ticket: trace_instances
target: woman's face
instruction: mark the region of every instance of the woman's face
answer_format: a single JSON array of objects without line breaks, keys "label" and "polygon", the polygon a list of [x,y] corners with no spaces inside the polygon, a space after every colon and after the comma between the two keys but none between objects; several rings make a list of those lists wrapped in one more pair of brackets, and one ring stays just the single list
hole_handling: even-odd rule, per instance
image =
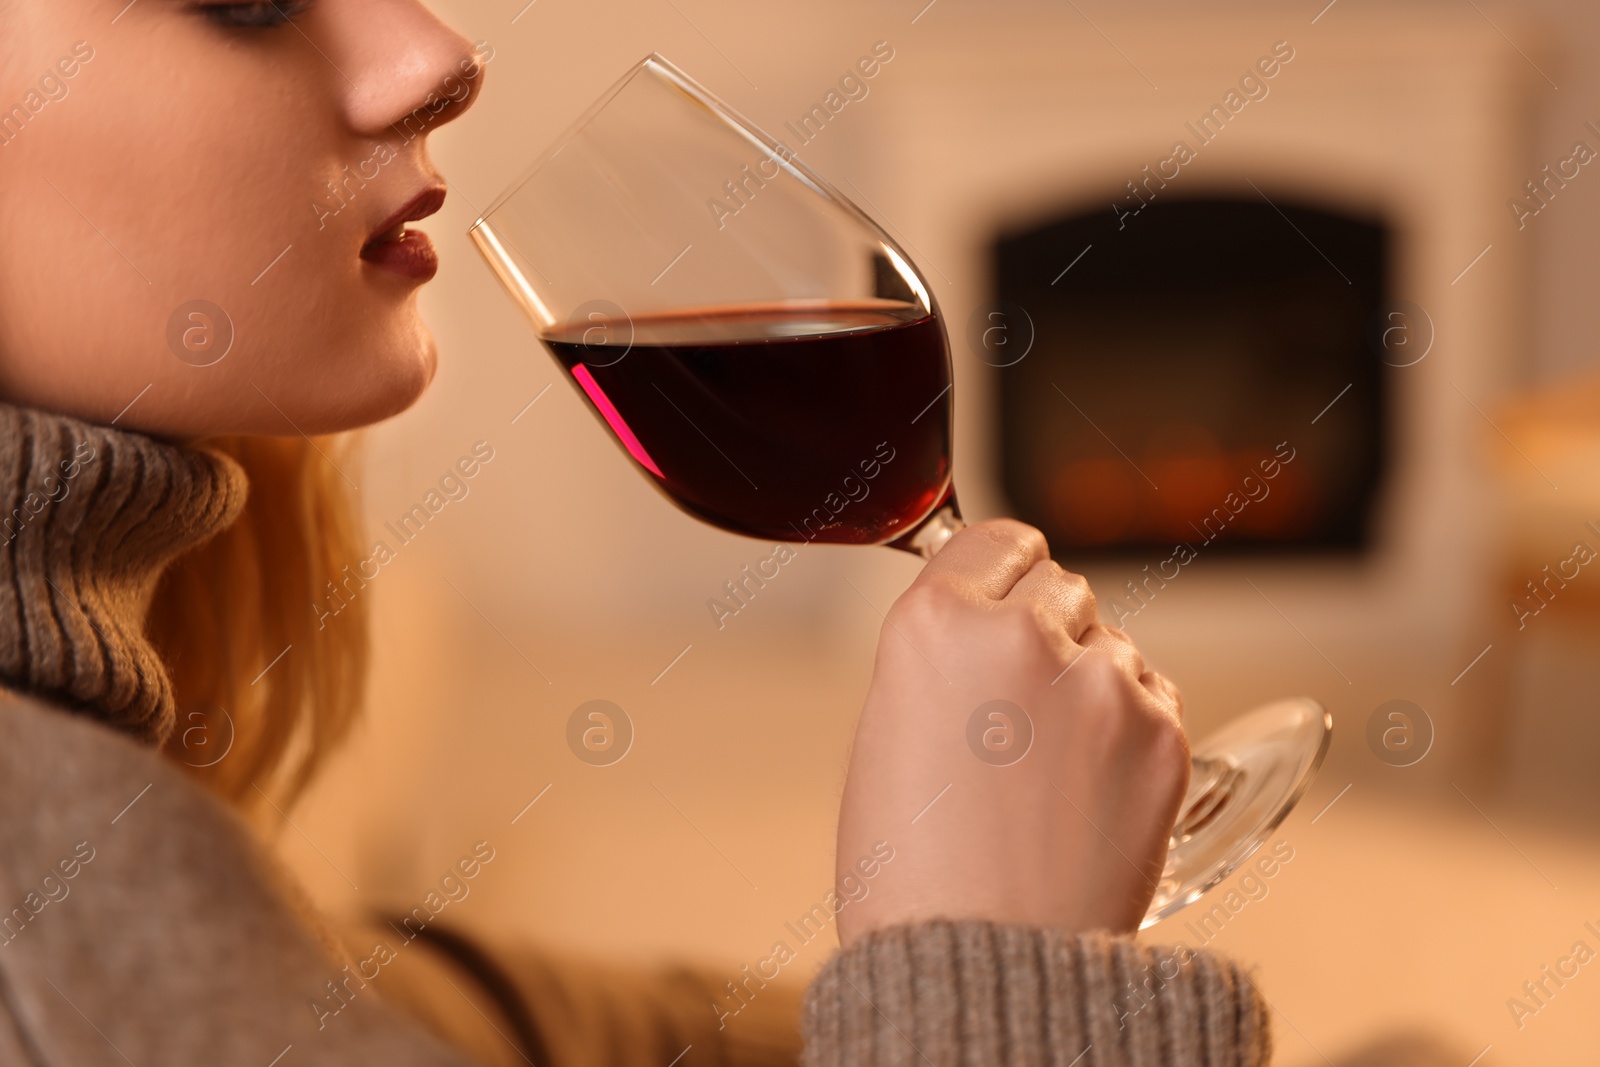
[{"label": "woman's face", "polygon": [[427,236],[400,226],[439,209],[446,188],[426,156],[426,134],[466,110],[481,84],[483,56],[414,0],[0,0],[0,399],[179,439],[226,433],[272,434],[323,433],[359,426],[399,412],[418,398],[435,373],[435,346],[417,311],[416,292],[437,267]]}]

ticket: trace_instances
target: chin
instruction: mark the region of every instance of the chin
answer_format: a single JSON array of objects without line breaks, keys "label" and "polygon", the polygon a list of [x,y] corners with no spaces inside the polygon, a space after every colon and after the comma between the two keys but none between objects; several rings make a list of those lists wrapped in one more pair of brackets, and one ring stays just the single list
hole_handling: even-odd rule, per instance
[{"label": "chin", "polygon": [[328,412],[327,422],[317,430],[306,427],[307,433],[332,433],[357,429],[383,421],[410,409],[425,393],[437,371],[437,347],[430,335],[425,335],[421,343],[411,352],[400,358],[393,353],[385,354],[383,373],[373,375],[360,382],[358,390],[353,390],[351,402],[340,410]]},{"label": "chin", "polygon": [[[385,351],[360,355],[351,360],[343,382],[320,381],[317,393],[305,396],[298,414],[288,405],[279,400],[283,412],[292,418],[297,431],[310,435],[331,434],[368,427],[406,411],[420,399],[434,378],[437,368],[437,348],[431,336],[424,331],[413,343],[387,347]],[[259,432],[275,435],[284,434],[284,417],[271,409],[259,413],[262,423]]]}]

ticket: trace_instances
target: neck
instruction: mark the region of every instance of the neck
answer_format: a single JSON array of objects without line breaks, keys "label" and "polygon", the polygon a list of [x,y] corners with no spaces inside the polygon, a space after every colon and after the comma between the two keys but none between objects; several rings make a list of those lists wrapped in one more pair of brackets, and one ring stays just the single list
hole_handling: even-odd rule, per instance
[{"label": "neck", "polygon": [[143,632],[150,601],[163,569],[179,554],[205,541],[232,522],[243,507],[247,486],[242,469],[231,459],[201,447],[164,443],[137,433],[0,403],[0,684],[86,714],[155,744],[164,741],[175,721],[174,698],[165,667]]}]

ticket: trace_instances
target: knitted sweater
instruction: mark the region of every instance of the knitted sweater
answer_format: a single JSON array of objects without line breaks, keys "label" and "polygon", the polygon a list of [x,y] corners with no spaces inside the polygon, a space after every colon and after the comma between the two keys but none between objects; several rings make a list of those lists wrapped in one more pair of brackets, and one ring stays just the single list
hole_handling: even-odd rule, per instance
[{"label": "knitted sweater", "polygon": [[[1258,1067],[1269,1059],[1266,1005],[1239,967],[1205,952],[1175,959],[1125,938],[974,921],[916,923],[877,932],[832,957],[804,994],[776,985],[729,1021],[712,1006],[720,983],[689,967],[651,974],[608,970],[513,944],[434,932],[376,977],[360,965],[377,940],[400,941],[395,926],[354,927],[334,937],[294,883],[236,815],[154,751],[174,728],[173,694],[160,659],[142,632],[151,592],[164,566],[238,517],[247,489],[242,470],[221,454],[0,403],[0,850],[0,1064],[238,1064],[651,1065],[807,1063],[873,1067],[903,1064]],[[341,1011],[317,1010],[333,991]]]}]

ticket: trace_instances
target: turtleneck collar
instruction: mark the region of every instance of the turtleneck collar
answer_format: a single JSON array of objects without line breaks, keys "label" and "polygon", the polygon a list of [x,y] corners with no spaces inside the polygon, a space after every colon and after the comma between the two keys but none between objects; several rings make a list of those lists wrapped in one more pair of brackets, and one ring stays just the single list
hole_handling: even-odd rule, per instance
[{"label": "turtleneck collar", "polygon": [[237,518],[248,494],[245,473],[235,460],[204,448],[164,443],[143,435],[0,402],[0,684],[85,714],[154,744],[164,741],[175,723],[174,698],[166,670],[143,630],[150,599],[163,568],[180,553],[209,539]]}]

